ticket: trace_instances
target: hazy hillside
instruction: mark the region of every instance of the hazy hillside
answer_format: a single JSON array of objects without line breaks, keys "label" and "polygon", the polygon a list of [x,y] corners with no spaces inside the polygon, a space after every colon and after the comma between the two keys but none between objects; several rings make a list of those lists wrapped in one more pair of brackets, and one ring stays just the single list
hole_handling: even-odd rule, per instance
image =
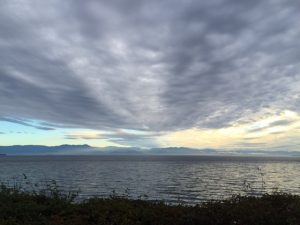
[{"label": "hazy hillside", "polygon": [[295,151],[283,151],[251,150],[225,151],[220,150],[208,149],[196,149],[180,147],[159,148],[143,149],[136,147],[105,147],[101,148],[97,147],[93,147],[88,145],[67,145],[53,146],[31,145],[17,145],[13,146],[0,146],[0,154],[11,155],[203,155],[234,156],[239,156],[243,155],[250,156],[300,156],[300,153]]}]

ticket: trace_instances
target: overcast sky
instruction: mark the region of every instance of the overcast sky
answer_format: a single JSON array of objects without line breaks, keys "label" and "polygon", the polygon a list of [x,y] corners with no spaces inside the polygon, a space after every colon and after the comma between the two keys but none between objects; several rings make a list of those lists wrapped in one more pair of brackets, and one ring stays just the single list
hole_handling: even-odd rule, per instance
[{"label": "overcast sky", "polygon": [[242,149],[246,148],[300,150],[300,12],[300,0],[253,0],[249,1],[233,0],[184,0],[180,1],[158,0],[147,1],[137,0],[84,1],[58,0],[1,0],[0,5],[0,145],[25,144],[42,144],[53,145],[66,143],[73,144],[85,143],[97,146],[113,145],[150,147],[159,146],[180,146],[206,148]]}]

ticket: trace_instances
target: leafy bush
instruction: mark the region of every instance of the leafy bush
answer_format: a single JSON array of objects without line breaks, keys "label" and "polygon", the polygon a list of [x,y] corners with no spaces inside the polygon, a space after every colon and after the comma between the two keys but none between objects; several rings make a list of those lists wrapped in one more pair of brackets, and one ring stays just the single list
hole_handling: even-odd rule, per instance
[{"label": "leafy bush", "polygon": [[97,224],[106,225],[203,225],[293,225],[300,224],[300,196],[277,192],[272,194],[264,194],[260,197],[248,196],[234,196],[228,200],[220,201],[212,201],[199,204],[194,206],[182,205],[169,205],[162,202],[153,202],[141,200],[131,200],[125,197],[120,197],[113,195],[109,198],[94,198],[81,202],[74,202],[74,195],[61,192],[57,187],[56,183],[52,181],[46,189],[38,192],[31,192],[25,191],[21,188],[11,187],[2,184],[0,187],[0,225],[95,225]]}]

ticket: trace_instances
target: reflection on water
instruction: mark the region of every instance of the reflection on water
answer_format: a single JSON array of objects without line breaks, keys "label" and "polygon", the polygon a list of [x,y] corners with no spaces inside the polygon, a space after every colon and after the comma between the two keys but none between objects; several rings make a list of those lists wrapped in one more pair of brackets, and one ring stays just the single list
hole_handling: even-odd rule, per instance
[{"label": "reflection on water", "polygon": [[[80,190],[80,197],[85,198],[93,196],[108,196],[114,191],[118,194],[127,194],[134,198],[145,195],[150,199],[156,199],[174,202],[182,202],[193,203],[209,199],[217,199],[229,197],[234,194],[242,194],[246,191],[254,193],[260,191],[263,184],[266,191],[271,191],[277,188],[283,191],[300,194],[300,180],[298,176],[300,172],[300,158],[265,158],[243,157],[216,157],[194,156],[21,156],[0,157],[0,181],[10,181],[16,177],[22,177],[23,173],[27,175],[33,183],[48,180],[56,180],[60,187],[65,190]],[[248,190],[245,184],[249,184]]]}]

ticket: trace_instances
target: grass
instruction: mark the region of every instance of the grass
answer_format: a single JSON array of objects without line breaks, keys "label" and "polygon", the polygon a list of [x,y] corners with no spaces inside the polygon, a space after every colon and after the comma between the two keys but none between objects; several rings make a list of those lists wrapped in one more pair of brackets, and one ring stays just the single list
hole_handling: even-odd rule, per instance
[{"label": "grass", "polygon": [[52,183],[46,188],[40,191],[27,192],[18,187],[8,187],[5,185],[0,185],[0,225],[90,225],[136,225],[203,225],[291,225],[300,224],[300,196],[293,195],[282,193],[265,194],[259,197],[249,196],[234,196],[229,199],[221,201],[212,201],[193,206],[183,205],[169,205],[163,202],[153,202],[142,200],[132,200],[124,197],[112,196],[109,198],[94,198],[79,202],[74,201],[75,195],[59,191],[55,183]]}]

